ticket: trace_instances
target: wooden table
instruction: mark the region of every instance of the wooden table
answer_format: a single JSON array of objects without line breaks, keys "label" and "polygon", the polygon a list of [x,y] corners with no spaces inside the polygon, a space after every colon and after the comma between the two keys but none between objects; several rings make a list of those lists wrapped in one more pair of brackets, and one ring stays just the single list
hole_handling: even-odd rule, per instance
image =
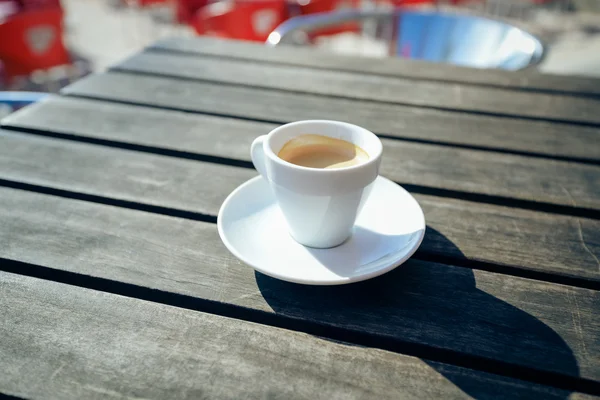
[{"label": "wooden table", "polygon": [[[592,398],[600,391],[600,81],[520,72],[483,71],[405,61],[364,59],[208,39],[171,39],[160,42],[103,73],[76,82],[62,93],[15,113],[2,121],[0,144],[0,393],[26,399],[304,398],[308,399],[491,398]],[[380,278],[348,286],[318,287],[291,284],[262,275],[234,258],[221,243],[215,224],[219,206],[234,188],[256,175],[249,158],[250,141],[281,123],[316,117],[357,123],[379,134],[385,146],[381,174],[408,188],[424,209],[428,226],[425,241],[410,261]]]}]

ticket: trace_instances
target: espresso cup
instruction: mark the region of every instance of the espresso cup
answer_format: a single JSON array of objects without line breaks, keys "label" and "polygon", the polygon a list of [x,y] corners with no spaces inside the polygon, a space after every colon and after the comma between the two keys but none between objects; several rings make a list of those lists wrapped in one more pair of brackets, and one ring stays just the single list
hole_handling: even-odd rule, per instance
[{"label": "espresso cup", "polygon": [[[328,248],[340,245],[350,237],[357,218],[378,176],[382,153],[382,144],[377,136],[364,128],[344,122],[321,120],[308,120],[295,122],[279,126],[266,135],[261,136],[254,140],[251,147],[251,158],[256,169],[269,184],[274,194],[278,205],[287,223],[290,235],[298,242],[303,245],[316,248]],[[292,139],[305,134],[314,134],[347,141],[365,150],[369,157],[366,161],[355,165],[333,169],[312,168],[293,164],[280,158],[278,154],[285,144]]]}]

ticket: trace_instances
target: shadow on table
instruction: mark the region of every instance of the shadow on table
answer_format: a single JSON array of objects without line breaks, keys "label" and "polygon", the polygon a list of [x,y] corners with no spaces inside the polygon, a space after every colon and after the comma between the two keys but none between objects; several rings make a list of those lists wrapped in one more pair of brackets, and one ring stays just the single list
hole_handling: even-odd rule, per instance
[{"label": "shadow on table", "polygon": [[[512,364],[543,365],[548,369],[558,369],[574,376],[579,376],[578,364],[570,348],[554,330],[530,314],[477,288],[473,271],[467,268],[451,267],[412,259],[393,271],[371,280],[343,286],[314,286],[294,284],[275,279],[257,272],[255,276],[263,297],[277,314],[326,324],[334,328],[349,327],[354,333],[349,331],[347,340],[351,342],[357,334],[362,338],[371,337],[374,345],[386,342],[390,337],[402,338],[402,342],[391,341],[389,346],[400,352],[416,348],[413,343],[424,343],[431,347],[419,349],[425,357],[441,352],[435,348],[450,349],[482,358],[510,360]],[[466,369],[464,374],[452,372],[441,363],[425,361],[464,392],[475,398],[479,397],[493,381],[475,380]],[[512,398],[533,398],[542,394],[527,386],[505,385],[501,397]],[[428,227],[424,241],[452,244],[440,232]],[[567,398],[568,392],[557,392],[553,398]],[[489,275],[492,282],[498,276]],[[338,339],[345,340],[345,334]],[[483,366],[487,361],[479,361]]]}]

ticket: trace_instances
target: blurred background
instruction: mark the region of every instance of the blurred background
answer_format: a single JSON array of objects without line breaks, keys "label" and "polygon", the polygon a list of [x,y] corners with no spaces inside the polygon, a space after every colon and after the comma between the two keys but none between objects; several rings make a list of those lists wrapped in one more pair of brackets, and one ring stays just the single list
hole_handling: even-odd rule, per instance
[{"label": "blurred background", "polygon": [[209,36],[262,43],[266,46],[290,45],[315,47],[328,52],[352,53],[370,57],[405,57],[477,67],[515,70],[531,68],[550,73],[600,77],[600,0],[0,0],[0,103],[14,108],[40,98],[43,94],[57,92],[64,86],[93,72],[101,71],[159,39],[174,36]]}]

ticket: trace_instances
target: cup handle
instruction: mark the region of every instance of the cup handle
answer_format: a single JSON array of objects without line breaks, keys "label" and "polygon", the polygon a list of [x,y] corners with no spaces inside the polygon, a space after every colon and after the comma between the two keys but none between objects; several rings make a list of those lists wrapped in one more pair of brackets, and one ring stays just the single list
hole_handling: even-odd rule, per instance
[{"label": "cup handle", "polygon": [[253,164],[256,169],[264,179],[268,179],[266,171],[266,162],[264,150],[264,142],[268,135],[262,135],[254,140],[251,146],[251,157]]}]

